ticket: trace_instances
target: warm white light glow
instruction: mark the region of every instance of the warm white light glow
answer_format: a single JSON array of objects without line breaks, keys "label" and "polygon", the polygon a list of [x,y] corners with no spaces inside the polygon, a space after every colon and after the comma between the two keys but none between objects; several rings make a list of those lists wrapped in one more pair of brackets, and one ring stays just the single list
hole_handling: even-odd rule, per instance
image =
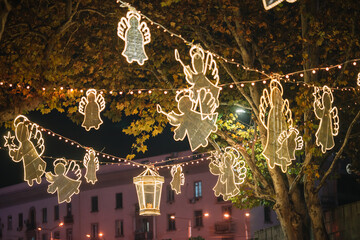
[{"label": "warm white light glow", "polygon": [[125,41],[125,46],[122,55],[126,58],[127,62],[131,63],[135,60],[139,65],[143,65],[148,58],[145,51],[144,45],[148,44],[151,40],[151,36],[149,28],[147,26],[146,22],[141,22],[141,15],[131,9],[127,14],[126,17],[122,17],[118,25],[117,33],[120,38]]},{"label": "warm white light glow", "polygon": [[251,216],[250,215],[250,213],[246,212],[245,215],[247,217]]},{"label": "warm white light glow", "polygon": [[263,90],[263,94],[260,99],[259,113],[261,122],[267,131],[267,140],[262,154],[267,160],[269,168],[274,168],[276,164],[281,167],[281,170],[285,173],[289,165],[291,165],[292,161],[296,159],[295,154],[295,150],[300,150],[303,146],[303,141],[301,136],[299,136],[299,131],[293,127],[292,113],[287,99],[283,100],[283,89],[280,81],[276,79],[272,79],[270,83],[270,92],[266,89]]},{"label": "warm white light glow", "polygon": [[226,218],[230,218],[230,214],[226,213],[224,213],[224,217]]},{"label": "warm white light glow", "polygon": [[[74,161],[67,161],[61,158],[54,161],[53,166],[54,164],[54,174],[48,171],[45,175],[47,180],[50,184],[48,187],[47,192],[53,194],[57,191],[58,199],[58,203],[67,202],[68,204],[71,200],[71,198],[74,194],[78,194],[80,192],[79,188],[82,181],[80,180],[82,175],[81,170],[78,164]],[[73,179],[67,176],[67,175],[71,170],[77,179]],[[63,223],[60,223],[59,226],[63,226]]]},{"label": "warm white light glow", "polygon": [[315,135],[316,139],[316,145],[321,146],[321,150],[324,154],[328,150],[332,149],[335,145],[334,138],[339,132],[339,122],[338,111],[337,107],[333,107],[333,103],[334,99],[332,92],[330,88],[325,85],[322,89],[323,93],[320,95],[320,89],[317,87],[314,88],[313,96],[315,97],[313,105],[316,118],[318,118],[320,121],[318,129]]},{"label": "warm white light glow", "polygon": [[94,89],[89,89],[86,93],[86,97],[82,97],[80,102],[79,105],[79,111],[83,116],[84,114],[84,119],[82,125],[86,130],[86,131],[90,131],[91,128],[98,130],[100,126],[103,122],[100,116],[100,112],[104,110],[105,108],[105,100],[101,93],[97,95],[97,91]]},{"label": "warm white light glow", "polygon": [[175,216],[173,215],[169,217],[172,219],[175,219]]},{"label": "warm white light glow", "polygon": [[146,170],[136,177],[132,178],[135,185],[137,193],[140,211],[139,210],[139,215],[152,216],[160,215],[160,208],[159,210],[160,205],[162,185],[164,182],[164,177],[161,176],[155,171],[148,168]]},{"label": "warm white light glow", "polygon": [[206,217],[209,217],[209,213],[205,212],[207,213],[204,213],[205,218]]}]

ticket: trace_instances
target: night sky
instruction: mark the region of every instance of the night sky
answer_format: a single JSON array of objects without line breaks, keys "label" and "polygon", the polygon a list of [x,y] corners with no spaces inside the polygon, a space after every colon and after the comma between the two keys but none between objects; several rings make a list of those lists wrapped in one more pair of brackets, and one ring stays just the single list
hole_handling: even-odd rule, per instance
[{"label": "night sky", "polygon": [[[103,123],[98,130],[91,129],[89,132],[79,125],[75,124],[65,114],[54,111],[49,114],[43,115],[38,112],[33,112],[26,115],[29,120],[36,123],[41,126],[78,142],[83,145],[93,148],[98,151],[102,151],[106,153],[125,158],[127,154],[131,153],[131,146],[135,139],[134,137],[126,135],[122,132],[123,128],[130,124],[130,120],[126,118],[118,123],[114,123],[102,116]],[[148,151],[144,154],[137,153],[135,158],[141,158],[179,151],[189,150],[189,145],[187,139],[182,142],[176,142],[173,138],[173,134],[170,130],[169,125],[162,134],[148,140]],[[45,144],[45,151],[43,155],[56,158],[64,157],[68,159],[82,160],[86,151],[81,148],[77,148],[62,140],[58,140],[58,137],[53,137],[43,133]],[[12,161],[8,154],[7,148],[3,148],[0,152],[0,187],[2,187],[18,183],[23,182],[23,166],[22,162],[16,163]],[[47,163],[47,171],[51,169],[52,163],[52,159],[44,159]],[[3,137],[9,129],[1,128],[0,133]],[[0,143],[2,147],[5,141],[2,136]],[[99,161],[105,161],[108,159],[99,158]]]}]

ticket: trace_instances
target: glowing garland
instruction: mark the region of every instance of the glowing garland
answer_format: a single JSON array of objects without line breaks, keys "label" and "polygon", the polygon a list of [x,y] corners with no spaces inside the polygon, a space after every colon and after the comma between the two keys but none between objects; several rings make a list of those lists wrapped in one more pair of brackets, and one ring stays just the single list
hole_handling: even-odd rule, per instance
[{"label": "glowing garland", "polygon": [[[314,74],[321,70],[328,72],[333,69],[341,70],[343,65],[351,62],[353,66],[357,66],[357,62],[360,62],[360,59],[352,59],[336,65],[332,65],[327,67],[315,68],[304,70],[294,72],[281,75],[275,74],[278,79],[286,83],[295,84],[298,86],[302,86],[310,88],[319,87],[323,87],[323,86],[307,83],[301,80],[298,80],[292,77],[297,76],[303,78],[306,72]],[[161,92],[165,95],[171,92],[176,92],[184,90],[186,88],[153,88],[149,89],[141,88],[137,88],[135,89],[109,89],[111,90],[103,89],[100,92],[100,94],[107,94],[111,96],[123,96],[128,95],[133,96],[137,94],[152,94],[156,92]],[[223,88],[226,87],[233,89],[235,86],[244,87],[248,85],[255,86],[255,84],[260,83],[267,84],[272,77],[267,77],[267,78],[251,80],[242,81],[237,83],[227,83],[219,84],[218,86]],[[68,94],[78,93],[82,93],[88,91],[84,87],[83,89],[60,86],[61,87],[45,88],[41,88],[41,91],[46,92],[56,92]],[[7,83],[0,81],[0,87],[9,88],[9,91],[16,88],[20,89],[35,90],[29,85],[25,84],[19,84]],[[358,84],[357,87],[329,87],[333,91],[360,91],[360,87]]]}]

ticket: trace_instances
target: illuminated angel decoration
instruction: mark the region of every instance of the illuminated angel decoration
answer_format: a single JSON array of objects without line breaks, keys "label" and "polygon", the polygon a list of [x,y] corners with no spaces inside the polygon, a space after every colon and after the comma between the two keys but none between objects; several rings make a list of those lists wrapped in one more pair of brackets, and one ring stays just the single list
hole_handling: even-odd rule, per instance
[{"label": "illuminated angel decoration", "polygon": [[[8,148],[10,156],[14,162],[18,162],[22,161],[24,170],[24,180],[29,184],[27,185],[32,186],[34,179],[39,185],[41,182],[41,176],[45,173],[46,167],[46,163],[41,157],[45,150],[44,141],[43,137],[38,125],[30,122],[24,115],[20,115],[15,118],[14,122],[15,130],[15,135],[13,137],[9,131],[7,136],[4,136],[6,142],[5,142],[4,146]],[[15,144],[14,141],[15,137],[18,143],[19,144]]]},{"label": "illuminated angel decoration", "polygon": [[[263,0],[264,7],[267,11],[268,10],[276,6],[285,0]],[[286,0],[287,2],[292,3],[296,2],[298,0]]]},{"label": "illuminated angel decoration", "polygon": [[183,174],[181,165],[174,165],[171,169],[172,180],[170,183],[172,190],[173,190],[177,193],[175,194],[180,194],[181,192],[181,186],[184,185],[185,181],[184,172]]},{"label": "illuminated angel decoration", "polygon": [[86,97],[82,97],[81,100],[79,104],[79,112],[84,115],[84,119],[82,124],[82,128],[83,127],[88,131],[92,128],[98,130],[100,126],[103,122],[100,116],[100,112],[104,110],[105,108],[105,100],[101,93],[97,95],[97,91],[94,89],[89,89],[86,93]]},{"label": "illuminated angel decoration", "polygon": [[94,183],[98,180],[96,174],[96,173],[99,169],[99,161],[94,150],[92,149],[88,149],[87,153],[85,155],[84,159],[83,164],[86,169],[86,170],[85,178],[88,183],[96,184]]},{"label": "illuminated angel decoration", "polygon": [[[45,173],[47,181],[51,184],[48,187],[47,192],[53,194],[57,191],[58,199],[59,204],[65,201],[69,203],[71,201],[71,197],[75,194],[79,194],[79,188],[81,184],[81,180],[80,179],[82,175],[79,165],[74,161],[67,162],[65,159],[57,159],[54,163],[54,169],[55,175],[50,172]],[[67,175],[71,172],[75,175],[76,179],[71,178]]]},{"label": "illuminated angel decoration", "polygon": [[[203,119],[207,117],[211,120],[212,115],[216,109],[219,105],[219,96],[221,88],[218,86],[219,80],[218,70],[217,65],[211,53],[208,52],[205,60],[205,51],[199,46],[195,45],[191,47],[190,52],[192,68],[189,65],[185,65],[181,60],[179,54],[177,50],[175,50],[175,57],[178,62],[183,66],[183,70],[186,77],[186,81],[192,86],[188,89],[193,93],[190,96],[195,103],[194,109],[200,108],[199,109]],[[215,100],[214,104],[210,106],[200,100],[200,92],[203,88],[206,92],[210,92]],[[207,75],[211,75],[212,81],[208,79]],[[212,74],[208,74],[209,71]]]},{"label": "illuminated angel decoration", "polygon": [[[182,141],[187,135],[192,151],[194,151],[201,146],[205,147],[209,144],[207,139],[211,133],[217,131],[217,127],[216,122],[218,113],[213,113],[207,118],[203,119],[202,114],[194,109],[196,104],[191,97],[192,93],[187,90],[181,91],[176,95],[176,100],[178,103],[178,109],[180,114],[173,112],[167,113],[163,111],[160,105],[157,105],[157,111],[162,114],[166,115],[171,125],[177,127],[174,131],[174,139],[177,141]],[[211,92],[207,92],[202,88],[199,93],[200,102],[205,106],[210,109],[215,105],[215,99],[213,97]]]},{"label": "illuminated angel decoration", "polygon": [[209,167],[211,173],[218,176],[218,180],[214,188],[215,196],[219,197],[221,194],[226,202],[230,198],[238,195],[240,191],[239,186],[245,181],[246,175],[247,170],[245,166],[245,162],[240,154],[236,149],[231,147],[226,147],[223,153],[219,152],[212,153],[211,160]]},{"label": "illuminated angel decoration", "polygon": [[117,33],[120,38],[125,41],[125,46],[122,55],[126,58],[129,63],[132,63],[133,61],[137,61],[139,65],[143,65],[148,58],[145,52],[144,44],[145,45],[151,42],[151,36],[150,31],[145,22],[140,23],[141,17],[136,11],[130,10],[127,14],[126,18],[122,17],[118,25]]},{"label": "illuminated angel decoration", "polygon": [[278,80],[274,79],[270,82],[270,95],[267,89],[264,89],[263,94],[260,100],[260,120],[266,129],[267,131],[267,141],[262,154],[267,159],[269,167],[273,168],[277,165],[279,165],[284,173],[287,171],[287,167],[295,160],[295,151],[303,148],[303,141],[297,129],[293,127],[292,113],[290,109],[288,100],[283,100],[282,96],[283,94],[283,89],[281,84]]},{"label": "illuminated angel decoration", "polygon": [[318,87],[315,87],[313,94],[315,98],[314,105],[314,109],[315,115],[320,121],[318,129],[315,135],[316,137],[316,142],[317,146],[321,146],[321,150],[324,154],[328,150],[332,149],[335,145],[334,138],[338,133],[339,129],[339,121],[338,112],[337,108],[332,106],[334,100],[333,95],[330,88],[324,85],[322,95],[320,95],[320,91]]}]

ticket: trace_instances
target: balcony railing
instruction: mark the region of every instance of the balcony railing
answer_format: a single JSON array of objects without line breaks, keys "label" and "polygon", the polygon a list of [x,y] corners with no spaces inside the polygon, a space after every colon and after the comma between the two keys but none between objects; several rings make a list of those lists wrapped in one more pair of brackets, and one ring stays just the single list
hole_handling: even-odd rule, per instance
[{"label": "balcony railing", "polygon": [[223,221],[215,223],[215,233],[218,234],[234,233],[235,231],[235,223],[230,221]]}]

